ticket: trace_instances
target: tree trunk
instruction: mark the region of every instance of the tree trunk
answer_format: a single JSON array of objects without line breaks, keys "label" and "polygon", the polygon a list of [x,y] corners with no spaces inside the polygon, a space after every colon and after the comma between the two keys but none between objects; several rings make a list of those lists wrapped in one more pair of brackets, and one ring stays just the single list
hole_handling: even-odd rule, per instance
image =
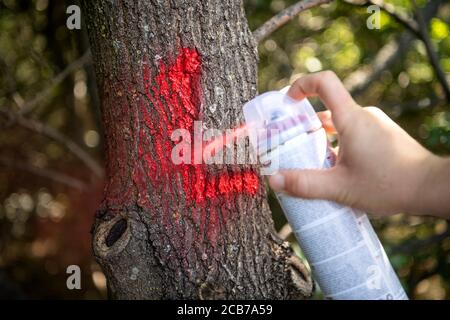
[{"label": "tree trunk", "polygon": [[249,299],[266,298],[281,299],[304,298],[310,296],[313,290],[310,276],[288,245],[277,238],[266,199],[266,190],[256,168],[250,165],[174,164],[171,160],[173,130],[183,128],[193,132],[195,120],[202,120],[204,128],[226,129],[238,126],[242,121],[241,106],[256,94],[256,78],[257,58],[256,45],[248,28],[241,1],[203,0],[151,1],[87,1],[83,2],[83,16],[88,28],[101,102],[105,137],[107,176],[104,200],[96,216],[93,244],[94,252],[106,275],[110,297],[134,299],[174,299],[178,298],[203,299]]}]

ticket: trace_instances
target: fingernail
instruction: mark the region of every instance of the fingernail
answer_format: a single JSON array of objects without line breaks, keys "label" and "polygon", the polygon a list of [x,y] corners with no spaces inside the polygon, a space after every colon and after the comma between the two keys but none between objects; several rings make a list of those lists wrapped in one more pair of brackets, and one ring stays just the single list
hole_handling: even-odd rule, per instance
[{"label": "fingernail", "polygon": [[284,189],[285,185],[285,180],[284,176],[278,173],[276,173],[270,177],[269,181],[271,186],[273,190],[277,191],[281,191]]}]

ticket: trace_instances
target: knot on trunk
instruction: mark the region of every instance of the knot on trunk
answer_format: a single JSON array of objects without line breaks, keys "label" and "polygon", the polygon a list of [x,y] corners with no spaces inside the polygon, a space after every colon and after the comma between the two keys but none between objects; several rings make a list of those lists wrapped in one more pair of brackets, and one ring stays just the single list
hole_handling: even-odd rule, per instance
[{"label": "knot on trunk", "polygon": [[93,246],[95,255],[102,259],[106,259],[116,255],[123,251],[123,250],[127,245],[130,239],[131,233],[131,224],[124,213],[120,213],[107,220],[101,219],[97,223],[94,232],[94,237]]},{"label": "knot on trunk", "polygon": [[304,298],[308,298],[312,296],[314,292],[314,282],[312,278],[310,273],[304,264],[296,255],[291,255],[287,260],[290,267],[290,274],[292,282],[295,287],[301,294]]},{"label": "knot on trunk", "polygon": [[212,283],[205,282],[200,285],[198,295],[199,293],[199,299],[202,300],[222,300],[227,298],[226,290],[223,287],[211,284]]},{"label": "knot on trunk", "polygon": [[290,284],[296,293],[293,298],[305,299],[310,298],[313,294],[315,289],[313,280],[310,272],[303,262],[294,252],[287,241],[283,241],[275,235],[271,235],[272,245],[273,243],[272,249],[278,260],[284,264],[285,272],[287,272],[290,279]]}]

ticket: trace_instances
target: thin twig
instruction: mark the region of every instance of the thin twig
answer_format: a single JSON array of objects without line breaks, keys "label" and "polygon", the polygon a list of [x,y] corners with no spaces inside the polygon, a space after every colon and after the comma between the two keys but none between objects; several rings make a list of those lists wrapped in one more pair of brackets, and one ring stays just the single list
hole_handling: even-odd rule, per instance
[{"label": "thin twig", "polygon": [[30,100],[22,105],[20,110],[17,112],[21,115],[25,115],[34,109],[41,101],[50,95],[54,87],[58,85],[74,71],[79,69],[91,60],[91,51],[86,51],[82,56],[73,62],[69,64],[66,68],[53,78],[49,84],[45,88],[45,89],[38,93]]},{"label": "thin twig", "polygon": [[405,32],[397,39],[391,40],[380,49],[370,64],[361,67],[347,76],[343,82],[347,89],[355,96],[356,96],[364,92],[375,80],[379,78],[383,71],[388,69],[396,63],[405,53],[414,37],[409,33]]},{"label": "thin twig", "polygon": [[79,190],[84,192],[87,188],[87,184],[82,181],[78,179],[57,171],[50,169],[44,168],[40,168],[27,163],[18,161],[1,156],[0,157],[0,163],[6,166],[14,167],[35,174],[35,175],[50,179],[57,182]]},{"label": "thin twig", "polygon": [[[344,79],[344,83],[346,87],[352,94],[357,96],[363,92],[375,81],[379,78],[383,71],[388,69],[393,66],[402,59],[414,38],[414,34],[405,30],[398,38],[398,40],[392,40],[385,44],[378,52],[370,64],[361,67],[357,70],[353,72]],[[437,12],[440,4],[438,0],[434,2],[429,1],[423,10],[423,15],[426,21],[429,21]]]},{"label": "thin twig", "polygon": [[253,32],[253,36],[257,43],[258,43],[267,37],[271,34],[276,30],[291,20],[300,13],[305,10],[324,4],[329,3],[334,0],[304,0],[296,3],[283,10],[271,18]]},{"label": "thin twig", "polygon": [[6,86],[5,95],[7,97],[12,96],[15,91],[16,91],[17,85],[15,77],[14,77],[12,69],[4,59],[4,58],[0,56],[0,69],[2,73],[2,77],[3,76],[8,80],[6,81],[5,82]]},{"label": "thin twig", "polygon": [[421,36],[421,38],[424,44],[431,64],[441,85],[447,100],[450,104],[450,88],[447,80],[446,75],[440,65],[438,57],[435,50],[434,51],[433,45],[430,39],[428,31],[428,25],[425,21],[425,19],[421,11],[418,7],[415,0],[413,0],[414,5],[416,9],[415,10],[419,27],[419,31]]},{"label": "thin twig", "polygon": [[64,146],[73,154],[83,162],[88,168],[92,170],[97,177],[102,178],[103,176],[103,170],[101,166],[83,149],[76,143],[68,137],[63,134],[55,129],[37,120],[26,118],[19,114],[15,114],[9,111],[0,109],[0,113],[1,113],[8,117],[12,122],[37,133],[42,134],[58,142]]},{"label": "thin twig", "polygon": [[362,1],[354,0],[343,0],[345,3],[356,6],[361,6],[365,7],[366,6],[375,5],[388,14],[395,20],[409,30],[418,37],[420,37],[419,28],[417,22],[406,14],[395,9],[395,7],[389,4],[387,4],[382,0],[360,0]]},{"label": "thin twig", "polygon": [[412,254],[417,252],[422,249],[441,242],[448,237],[450,237],[450,228],[447,228],[445,231],[439,234],[433,235],[429,237],[424,239],[416,240],[402,244],[391,249],[391,254]]},{"label": "thin twig", "polygon": [[287,222],[280,230],[278,233],[278,235],[280,239],[285,240],[292,234],[292,229],[291,227]]},{"label": "thin twig", "polygon": [[[344,0],[344,2],[353,5],[360,6],[377,5],[382,10],[388,14],[407,29],[410,31],[419,39],[424,43],[431,65],[436,73],[437,79],[441,85],[448,102],[450,102],[450,87],[446,78],[446,76],[439,63],[439,61],[428,34],[427,21],[430,19],[425,19],[420,9],[416,5],[416,11],[417,21],[411,18],[407,15],[398,11],[392,6],[387,4],[381,0],[366,0],[360,1],[348,0]],[[436,6],[440,6],[440,1],[436,1],[434,0],[429,3]]]}]

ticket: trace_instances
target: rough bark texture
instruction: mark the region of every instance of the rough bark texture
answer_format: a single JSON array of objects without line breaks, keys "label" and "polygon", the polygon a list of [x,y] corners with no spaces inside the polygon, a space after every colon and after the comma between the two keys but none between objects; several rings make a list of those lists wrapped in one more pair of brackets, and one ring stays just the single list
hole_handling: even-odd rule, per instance
[{"label": "rough bark texture", "polygon": [[83,2],[83,16],[88,28],[102,106],[103,125],[105,129],[107,174],[104,200],[97,214],[93,230],[94,252],[107,277],[110,296],[114,298],[153,299],[195,298],[206,299],[305,298],[312,294],[312,282],[307,271],[286,243],[281,242],[276,236],[267,202],[264,185],[255,168],[249,165],[174,165],[170,159],[173,143],[169,137],[175,128],[183,128],[193,132],[194,120],[202,120],[205,128],[233,128],[242,122],[241,106],[256,94],[256,78],[257,58],[256,45],[248,28],[241,1],[203,0],[151,1],[87,1]]}]

